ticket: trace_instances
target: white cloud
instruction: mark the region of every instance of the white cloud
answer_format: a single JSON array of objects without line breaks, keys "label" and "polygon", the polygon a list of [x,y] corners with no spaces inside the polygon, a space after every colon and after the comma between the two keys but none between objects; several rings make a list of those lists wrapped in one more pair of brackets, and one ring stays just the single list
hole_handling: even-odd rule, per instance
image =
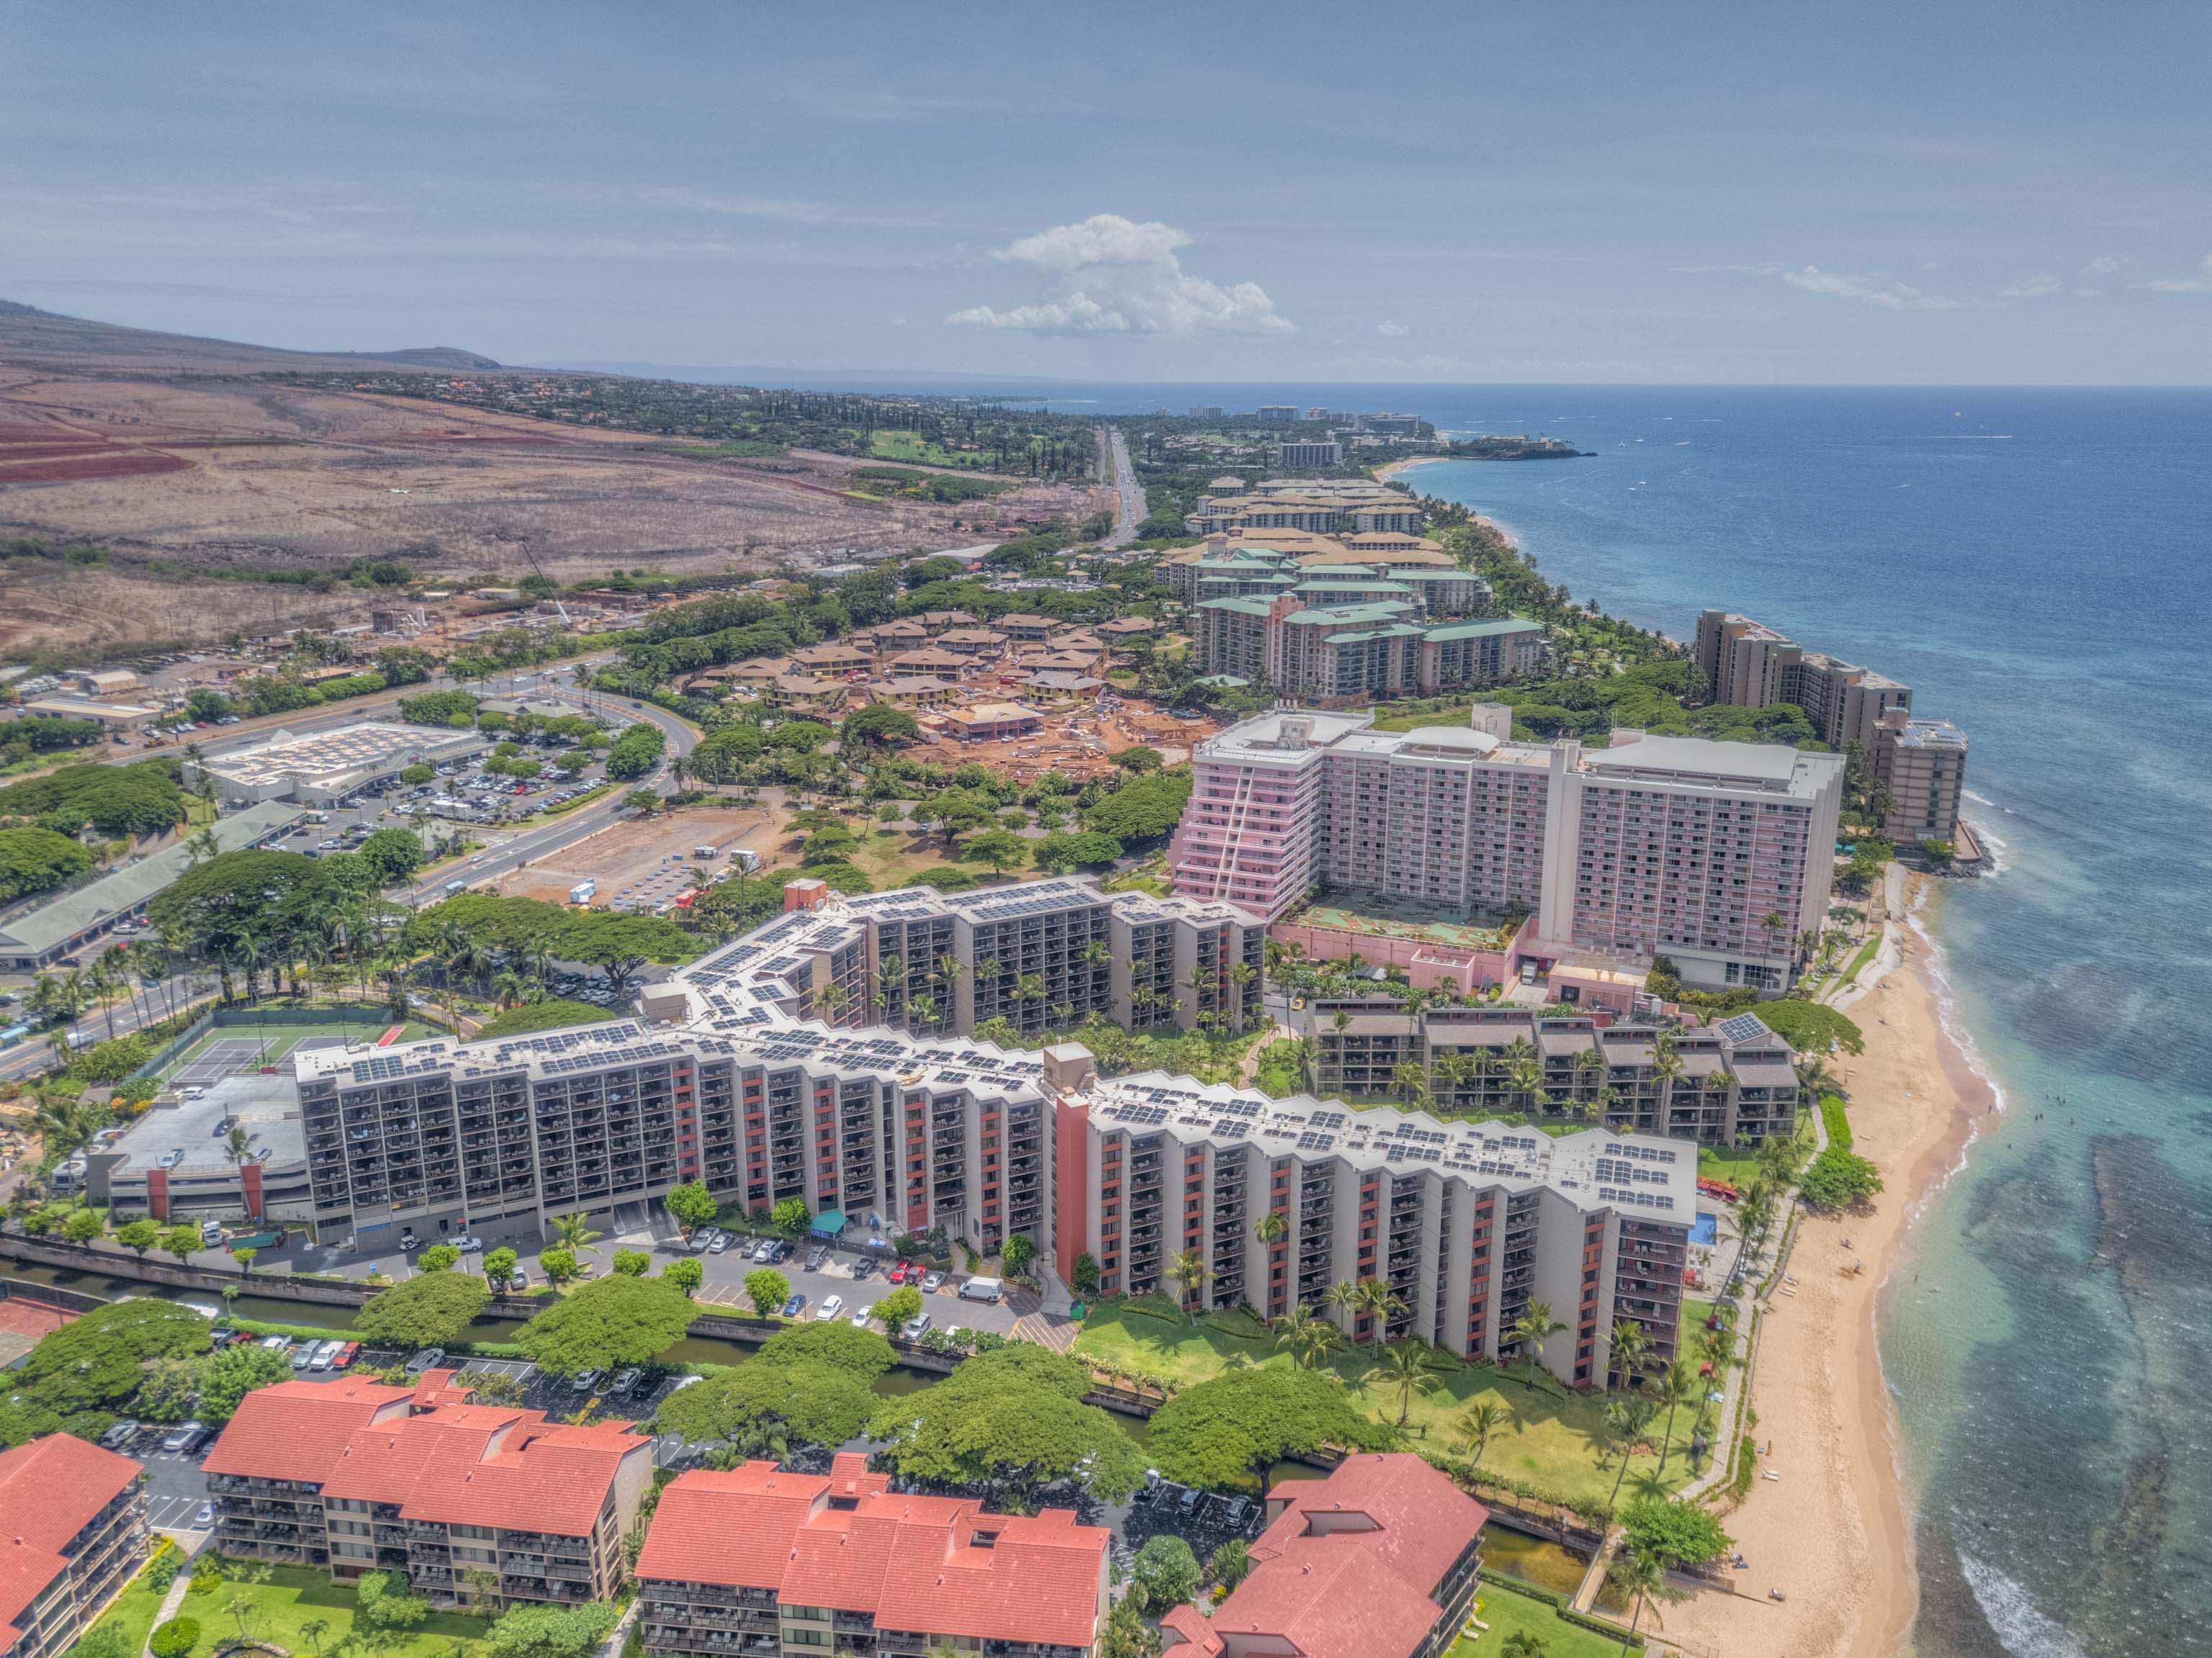
[{"label": "white cloud", "polygon": [[2208,255],[2200,266],[2197,275],[2187,277],[2155,279],[2139,285],[2157,291],[2171,293],[2212,293],[2212,255]]},{"label": "white cloud", "polygon": [[2044,297],[2057,291],[2060,285],[2058,277],[2051,274],[2039,274],[2001,289],[1998,297],[2008,300],[2023,300]]},{"label": "white cloud", "polygon": [[1145,333],[1181,335],[1209,333],[1289,334],[1295,325],[1276,312],[1266,291],[1250,282],[1224,286],[1183,271],[1176,252],[1194,239],[1160,222],[1137,223],[1118,215],[1103,214],[1024,238],[994,252],[994,258],[1050,275],[1055,281],[1059,297],[1004,309],[981,305],[953,312],[945,319],[951,325],[1064,334]]},{"label": "white cloud", "polygon": [[2106,255],[2093,259],[2084,268],[2087,273],[2100,275],[2112,275],[2120,268],[2120,260],[2112,256]]},{"label": "white cloud", "polygon": [[1410,331],[1406,325],[1393,320],[1385,319],[1376,325],[1376,333],[1388,337],[1399,337],[1407,335]]},{"label": "white cloud", "polygon": [[1881,274],[1868,276],[1825,270],[1809,264],[1801,269],[1780,272],[1783,281],[1806,292],[1856,301],[1889,310],[1947,310],[1958,308],[1959,301],[1924,294],[1906,283],[1886,280]]}]

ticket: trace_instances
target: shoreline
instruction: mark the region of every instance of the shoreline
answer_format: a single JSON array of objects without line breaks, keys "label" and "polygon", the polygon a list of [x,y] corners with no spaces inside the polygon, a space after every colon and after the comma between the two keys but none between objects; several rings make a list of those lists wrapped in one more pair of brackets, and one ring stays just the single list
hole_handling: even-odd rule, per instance
[{"label": "shoreline", "polygon": [[[1866,1052],[1843,1063],[1855,1149],[1881,1167],[1886,1187],[1867,1214],[1801,1217],[1789,1265],[1796,1294],[1776,1293],[1762,1319],[1753,1400],[1761,1473],[1746,1502],[1722,1518],[1751,1567],[1736,1576],[1743,1594],[1701,1592],[1666,1612],[1662,1630],[1733,1658],[1879,1658],[1904,1650],[1919,1602],[1917,1578],[1897,1417],[1881,1366],[1876,1325],[1880,1305],[1915,1224],[2002,1099],[1946,1029],[1931,938],[1914,923],[1927,878],[1915,878],[1890,911],[1890,937],[1898,951],[1879,958],[1875,987],[1850,1010],[1866,1033]],[[1766,1598],[1771,1588],[1788,1595],[1779,1605]]]}]

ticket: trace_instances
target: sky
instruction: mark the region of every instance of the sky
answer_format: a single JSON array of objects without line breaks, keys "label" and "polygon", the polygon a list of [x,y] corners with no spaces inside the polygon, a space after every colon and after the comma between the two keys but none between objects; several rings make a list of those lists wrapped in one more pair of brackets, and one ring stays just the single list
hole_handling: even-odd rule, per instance
[{"label": "sky", "polygon": [[0,9],[0,297],[130,325],[312,349],[459,345],[514,363],[625,363],[1190,382],[2212,384],[2212,7],[2159,3],[1655,4],[1006,7],[715,4],[117,3],[15,0]]}]

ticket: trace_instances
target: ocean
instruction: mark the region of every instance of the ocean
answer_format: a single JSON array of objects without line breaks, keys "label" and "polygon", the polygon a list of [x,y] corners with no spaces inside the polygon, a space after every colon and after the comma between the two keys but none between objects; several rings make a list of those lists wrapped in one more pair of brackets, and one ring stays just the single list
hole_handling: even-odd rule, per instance
[{"label": "ocean", "polygon": [[1543,432],[1572,440],[1595,459],[1531,463],[1444,462],[1417,468],[1407,482],[1489,514],[1575,597],[1687,640],[1701,608],[1734,609],[1911,684],[1917,713],[1952,719],[1969,733],[1971,818],[1998,849],[1996,875],[1944,885],[1922,924],[1936,941],[1948,1020],[2006,1103],[1925,1214],[1881,1303],[1881,1351],[1899,1406],[1923,1593],[1917,1658],[2143,1658],[2212,1651],[2212,392],[2132,390],[1497,388],[1285,386],[1054,388],[1054,408],[1101,413],[1277,402],[1416,411],[1449,431]]}]

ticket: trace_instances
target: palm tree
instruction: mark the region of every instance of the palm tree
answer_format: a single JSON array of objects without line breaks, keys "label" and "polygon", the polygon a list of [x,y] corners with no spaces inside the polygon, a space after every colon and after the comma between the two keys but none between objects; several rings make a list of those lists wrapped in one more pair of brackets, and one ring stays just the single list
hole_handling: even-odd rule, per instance
[{"label": "palm tree", "polygon": [[590,1229],[587,1213],[580,1210],[568,1214],[555,1217],[552,1223],[557,1246],[580,1256],[589,1252],[587,1246],[605,1236]]},{"label": "palm tree", "polygon": [[1620,1377],[1620,1385],[1625,1390],[1636,1381],[1638,1372],[1648,1360],[1653,1345],[1650,1337],[1642,1324],[1632,1319],[1624,1317],[1615,1321],[1608,1335],[1613,1366]]},{"label": "palm tree", "polygon": [[1271,1248],[1285,1242],[1289,1232],[1289,1224],[1285,1213],[1280,1210],[1269,1212],[1255,1222],[1255,1237],[1263,1245]]},{"label": "palm tree", "polygon": [[1604,1422],[1608,1436],[1620,1446],[1621,1455],[1620,1467],[1608,1503],[1614,1503],[1637,1446],[1643,1442],[1657,1412],[1656,1400],[1638,1394],[1627,1394],[1608,1405],[1604,1411]]},{"label": "palm tree", "polygon": [[234,1166],[241,1168],[251,1154],[251,1132],[240,1126],[233,1126],[226,1132],[224,1145],[224,1156]]},{"label": "palm tree", "polygon": [[1397,1393],[1401,1406],[1397,1424],[1401,1430],[1407,1423],[1413,1397],[1432,1391],[1439,1383],[1438,1367],[1425,1344],[1409,1342],[1381,1353],[1381,1369],[1383,1385]]},{"label": "palm tree", "polygon": [[831,981],[823,983],[816,989],[811,999],[811,1009],[823,1023],[836,1024],[837,1014],[848,1004],[849,995],[842,985]]},{"label": "palm tree", "polygon": [[331,1628],[329,1620],[319,1617],[307,1619],[299,1627],[299,1632],[310,1641],[311,1646],[317,1658],[320,1658],[319,1637]]},{"label": "palm tree", "polygon": [[1189,1321],[1194,1324],[1194,1316],[1188,1304],[1211,1273],[1200,1249],[1189,1248],[1176,1253],[1167,1263],[1164,1274],[1179,1286],[1179,1302]]},{"label": "palm tree", "polygon": [[1359,1295],[1358,1284],[1349,1279],[1339,1279],[1324,1292],[1322,1302],[1340,1314],[1342,1329],[1349,1335],[1357,1315]]},{"label": "palm tree", "polygon": [[1297,1368],[1311,1368],[1325,1358],[1342,1338],[1336,1326],[1302,1303],[1293,1303],[1287,1312],[1271,1321],[1270,1328],[1277,1346],[1290,1352]]},{"label": "palm tree", "polygon": [[[1504,1078],[1510,1090],[1525,1098],[1528,1110],[1533,1114],[1540,1114],[1546,1102],[1543,1087],[1544,1074],[1540,1063],[1532,1050],[1522,1054],[1509,1053],[1504,1060]],[[1512,1046],[1518,1048],[1526,1045],[1517,1038]]]},{"label": "palm tree", "polygon": [[1546,1339],[1568,1327],[1554,1319],[1550,1303],[1533,1299],[1505,1333],[1504,1345],[1516,1349],[1516,1357],[1528,1361],[1532,1378],[1540,1362],[1540,1346]]},{"label": "palm tree", "polygon": [[1693,1360],[1682,1357],[1657,1374],[1658,1394],[1667,1403],[1667,1423],[1662,1435],[1659,1474],[1662,1477],[1671,1447],[1672,1425],[1678,1406],[1698,1402],[1705,1390],[1705,1383]]},{"label": "palm tree", "polygon": [[1651,1601],[1680,1600],[1683,1592],[1672,1588],[1663,1564],[1656,1556],[1642,1554],[1624,1546],[1607,1565],[1606,1576],[1608,1586],[1632,1602],[1632,1621],[1620,1649],[1622,1658],[1630,1651],[1642,1614]]},{"label": "palm tree", "polygon": [[1389,1320],[1407,1310],[1407,1304],[1384,1280],[1370,1278],[1360,1281],[1355,1290],[1355,1310],[1358,1315],[1374,1320],[1374,1351],[1378,1357],[1382,1355]]},{"label": "palm tree", "polygon": [[1511,1412],[1500,1401],[1494,1399],[1485,1399],[1471,1404],[1457,1419],[1453,1427],[1453,1443],[1468,1453],[1472,1464],[1479,1466],[1491,1436],[1510,1418]]},{"label": "palm tree", "polygon": [[1018,975],[1016,984],[1016,995],[1024,1002],[1041,1001],[1047,993],[1046,982],[1039,974],[1025,973]]}]

